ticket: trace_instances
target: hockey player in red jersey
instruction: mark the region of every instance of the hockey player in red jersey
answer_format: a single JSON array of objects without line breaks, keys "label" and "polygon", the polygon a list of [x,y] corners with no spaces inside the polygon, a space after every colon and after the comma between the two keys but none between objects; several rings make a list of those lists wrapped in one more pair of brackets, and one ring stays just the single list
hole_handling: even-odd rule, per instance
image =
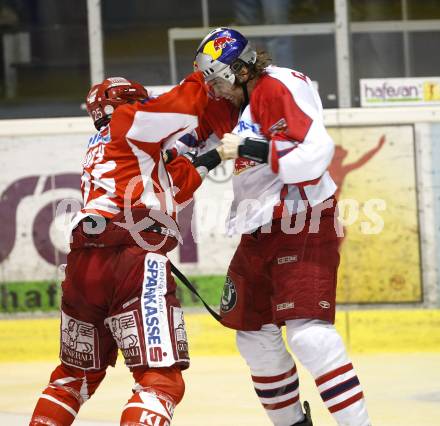
[{"label": "hockey player in red jersey", "polygon": [[72,424],[82,404],[91,397],[105,376],[107,367],[115,364],[118,348],[122,353],[135,381],[132,395],[123,409],[120,424],[124,426],[143,425],[170,426],[174,408],[180,401],[185,391],[181,371],[190,365],[182,310],[175,294],[175,284],[166,254],[177,245],[178,229],[175,221],[178,205],[190,198],[201,183],[203,176],[224,159],[231,158],[236,147],[227,144],[192,161],[184,157],[180,157],[165,165],[162,152],[172,146],[180,136],[196,128],[208,100],[206,85],[200,73],[194,73],[171,91],[157,98],[149,98],[145,89],[138,83],[121,78],[110,78],[92,88],[87,95],[87,108],[98,131],[89,141],[81,182],[84,207],[75,217],[65,279],[62,285],[60,363],[53,372],[48,385],[38,400],[30,422],[31,426],[64,426]]},{"label": "hockey player in red jersey", "polygon": [[300,405],[298,376],[294,360],[287,350],[282,338],[281,327],[285,324],[288,344],[294,355],[312,375],[323,400],[339,426],[370,426],[362,389],[341,337],[334,327],[337,272],[339,261],[335,196],[336,186],[327,170],[334,152],[334,145],[324,126],[321,101],[309,78],[295,70],[273,66],[267,54],[254,51],[245,37],[237,31],[229,28],[218,28],[207,35],[200,44],[195,57],[195,69],[201,71],[215,96],[226,99],[242,111],[233,131],[224,135],[222,143],[238,142],[233,179],[234,198],[227,221],[228,234],[242,234],[241,241],[229,266],[221,306],[222,324],[237,330],[237,347],[250,368],[255,391],[273,424],[278,426],[313,425],[306,405],[305,415]]}]

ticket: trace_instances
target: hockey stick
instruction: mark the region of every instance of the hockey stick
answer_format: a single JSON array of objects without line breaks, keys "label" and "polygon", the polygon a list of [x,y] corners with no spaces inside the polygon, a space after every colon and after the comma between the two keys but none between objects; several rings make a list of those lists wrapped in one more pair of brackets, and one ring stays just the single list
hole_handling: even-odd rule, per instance
[{"label": "hockey stick", "polygon": [[209,306],[198,292],[197,290],[189,280],[184,276],[182,272],[181,272],[170,262],[171,267],[171,271],[189,290],[198,297],[208,311],[217,321],[221,322],[221,316]]}]

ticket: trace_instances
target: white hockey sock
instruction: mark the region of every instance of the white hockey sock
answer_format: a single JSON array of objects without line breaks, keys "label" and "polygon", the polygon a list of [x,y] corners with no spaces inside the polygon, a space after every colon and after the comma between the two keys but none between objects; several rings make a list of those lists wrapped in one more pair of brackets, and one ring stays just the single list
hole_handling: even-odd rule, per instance
[{"label": "white hockey sock", "polygon": [[299,399],[299,390],[298,377],[295,365],[283,342],[280,329],[274,325],[264,325],[260,331],[252,332],[237,332],[237,347],[250,368],[254,387],[258,397],[273,425],[280,426],[289,426],[300,421],[304,418]]},{"label": "white hockey sock", "polygon": [[259,398],[262,405],[274,425],[281,426],[289,426],[303,419],[302,409],[299,400],[299,382],[296,367],[294,364],[293,367],[284,373],[272,376],[256,376],[252,374],[252,379],[256,393]]},{"label": "white hockey sock", "polygon": [[322,398],[328,409],[336,419],[339,425],[368,426],[370,423],[368,419],[363,393],[360,383],[351,363],[350,362],[325,374],[317,378],[315,381]]},{"label": "white hockey sock", "polygon": [[293,352],[301,363],[307,368],[314,378],[319,391],[324,402],[339,426],[369,426],[370,424],[362,389],[359,380],[348,356],[343,342],[333,325],[317,320],[291,320],[286,322],[288,342]]}]

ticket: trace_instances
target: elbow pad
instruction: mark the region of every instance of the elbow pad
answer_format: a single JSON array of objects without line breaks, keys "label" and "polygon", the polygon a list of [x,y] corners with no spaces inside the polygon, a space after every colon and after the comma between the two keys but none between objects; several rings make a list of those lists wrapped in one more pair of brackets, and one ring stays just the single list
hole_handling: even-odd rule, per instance
[{"label": "elbow pad", "polygon": [[239,157],[245,158],[254,161],[258,163],[268,163],[269,148],[269,144],[268,140],[257,138],[248,137],[244,139],[244,143],[238,147],[238,153]]}]

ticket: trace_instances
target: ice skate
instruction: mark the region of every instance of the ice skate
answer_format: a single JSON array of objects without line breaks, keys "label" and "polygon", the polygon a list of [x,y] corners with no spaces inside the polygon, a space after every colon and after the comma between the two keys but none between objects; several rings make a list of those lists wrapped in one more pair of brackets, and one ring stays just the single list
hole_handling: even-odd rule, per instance
[{"label": "ice skate", "polygon": [[311,412],[309,403],[306,401],[305,400],[303,404],[305,412],[304,414],[306,418],[302,421],[291,426],[313,426],[313,423],[311,417]]}]

